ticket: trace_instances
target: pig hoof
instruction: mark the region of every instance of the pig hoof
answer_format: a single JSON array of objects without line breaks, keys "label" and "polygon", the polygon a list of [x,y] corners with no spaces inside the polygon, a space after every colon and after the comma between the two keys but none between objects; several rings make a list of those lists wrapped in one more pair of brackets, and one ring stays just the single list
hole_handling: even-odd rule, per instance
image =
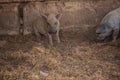
[{"label": "pig hoof", "polygon": [[112,40],[113,43],[117,42],[115,41],[117,40]]},{"label": "pig hoof", "polygon": [[117,40],[118,39],[113,39],[112,41],[114,44]]},{"label": "pig hoof", "polygon": [[60,41],[57,42],[58,44],[62,42]]},{"label": "pig hoof", "polygon": [[49,44],[52,46],[53,46],[53,44]]},{"label": "pig hoof", "polygon": [[38,44],[40,41],[41,40],[37,40]]}]

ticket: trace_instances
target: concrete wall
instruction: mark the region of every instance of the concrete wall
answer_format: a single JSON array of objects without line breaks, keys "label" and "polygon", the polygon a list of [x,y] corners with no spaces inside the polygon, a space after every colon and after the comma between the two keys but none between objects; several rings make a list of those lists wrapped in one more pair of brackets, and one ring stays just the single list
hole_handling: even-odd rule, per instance
[{"label": "concrete wall", "polygon": [[[31,23],[35,21],[33,20],[37,18],[42,14],[47,13],[61,13],[63,14],[62,18],[60,22],[61,22],[61,29],[67,28],[73,26],[71,27],[75,27],[77,25],[79,27],[84,27],[84,25],[88,25],[91,26],[92,29],[93,25],[97,25],[104,16],[106,14],[110,11],[114,9],[119,7],[120,3],[120,1],[118,0],[91,0],[81,1],[83,0],[77,1],[79,0],[74,1],[70,0],[72,1],[65,0],[67,1],[61,0],[63,1],[48,1],[50,0],[43,2],[39,2],[36,0],[38,2],[20,3],[1,3],[0,6],[0,35],[6,35],[6,34],[10,35],[14,35],[19,34],[20,30],[23,29],[24,29],[24,34],[28,34],[32,32]],[[20,22],[21,18],[23,21],[23,23]],[[5,0],[9,2],[11,0]],[[12,1],[17,1],[18,0],[15,0]]]},{"label": "concrete wall", "polygon": [[19,27],[18,16],[17,5],[15,4],[11,4],[9,5],[5,4],[1,4],[2,8],[0,8],[0,35],[9,34],[9,35],[18,34],[19,32]]}]

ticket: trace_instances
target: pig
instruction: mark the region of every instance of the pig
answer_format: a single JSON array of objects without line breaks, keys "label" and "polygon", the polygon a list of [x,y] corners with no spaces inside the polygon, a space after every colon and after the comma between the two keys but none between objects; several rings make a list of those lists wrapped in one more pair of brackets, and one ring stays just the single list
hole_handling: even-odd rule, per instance
[{"label": "pig", "polygon": [[57,43],[60,43],[61,42],[59,37],[60,23],[60,19],[62,15],[63,14],[58,13],[60,14],[54,14],[50,13],[52,14],[42,14],[40,18],[39,16],[37,19],[36,18],[34,22],[33,20],[33,24],[32,24],[35,35],[36,35],[37,41],[40,41],[41,35],[47,36],[49,40],[50,45],[53,46],[53,35],[57,36],[56,37]]},{"label": "pig", "polygon": [[99,25],[99,26],[96,30],[96,32],[98,35],[97,39],[101,41],[106,39],[108,37],[112,36],[112,41],[115,42],[118,37],[120,28],[120,7],[110,12],[104,17]]}]

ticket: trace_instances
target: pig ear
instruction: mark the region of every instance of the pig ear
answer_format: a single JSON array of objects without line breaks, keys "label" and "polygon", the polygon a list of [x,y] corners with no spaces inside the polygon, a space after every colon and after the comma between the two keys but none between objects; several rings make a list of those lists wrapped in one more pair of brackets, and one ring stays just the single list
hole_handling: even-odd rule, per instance
[{"label": "pig ear", "polygon": [[41,16],[47,19],[48,15],[49,14],[41,14]]},{"label": "pig ear", "polygon": [[62,14],[57,14],[56,17],[59,21],[60,20],[62,16]]}]

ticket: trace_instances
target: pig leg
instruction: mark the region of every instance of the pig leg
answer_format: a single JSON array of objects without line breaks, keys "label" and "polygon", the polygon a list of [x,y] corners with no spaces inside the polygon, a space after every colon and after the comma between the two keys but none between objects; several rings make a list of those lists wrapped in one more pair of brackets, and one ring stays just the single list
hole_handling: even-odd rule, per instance
[{"label": "pig leg", "polygon": [[34,32],[36,36],[37,41],[40,42],[41,36],[37,28],[34,27]]},{"label": "pig leg", "polygon": [[52,35],[48,34],[49,40],[50,45],[53,46],[53,44]]},{"label": "pig leg", "polygon": [[62,42],[60,40],[59,34],[59,31],[57,31],[56,35],[57,43],[58,43]]},{"label": "pig leg", "polygon": [[113,36],[112,34],[113,40],[113,42],[115,42],[119,34],[119,29],[117,28],[113,30]]}]

